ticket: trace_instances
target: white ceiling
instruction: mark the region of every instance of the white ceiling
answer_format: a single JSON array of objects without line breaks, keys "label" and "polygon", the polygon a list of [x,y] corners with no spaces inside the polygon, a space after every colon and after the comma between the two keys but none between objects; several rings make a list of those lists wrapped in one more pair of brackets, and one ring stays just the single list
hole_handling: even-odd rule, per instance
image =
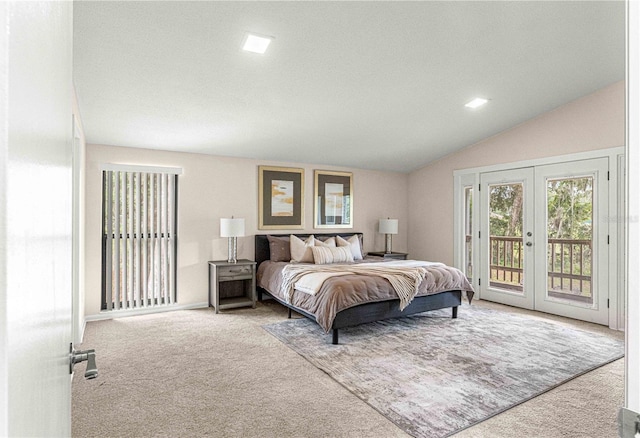
[{"label": "white ceiling", "polygon": [[[78,2],[74,2],[74,79],[88,143],[204,153],[269,160],[310,163],[407,172],[624,78],[624,3],[620,1],[592,2],[251,2]],[[240,49],[246,30],[276,37],[264,56],[245,52]],[[483,109],[469,110],[463,105],[477,95],[491,100]]]}]

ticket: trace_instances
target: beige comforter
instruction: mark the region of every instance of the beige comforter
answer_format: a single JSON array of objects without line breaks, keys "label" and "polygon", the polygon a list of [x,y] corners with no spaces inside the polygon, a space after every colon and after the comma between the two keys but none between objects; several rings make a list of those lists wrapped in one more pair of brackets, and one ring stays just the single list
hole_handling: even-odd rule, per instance
[{"label": "beige comforter", "polygon": [[[345,309],[369,302],[376,302],[399,298],[391,283],[386,278],[375,275],[363,275],[352,273],[336,276],[329,276],[315,294],[306,293],[296,290],[289,294],[290,289],[283,290],[283,270],[289,263],[267,261],[260,264],[257,274],[257,285],[263,288],[280,299],[315,316],[318,323],[327,333],[330,329],[337,313]],[[467,299],[471,300],[474,293],[473,288],[460,270],[443,264],[430,264],[425,267],[425,275],[417,290],[416,296],[429,295],[452,290],[460,290],[467,293]],[[360,263],[367,263],[366,259]],[[348,267],[353,264],[342,265]]]}]

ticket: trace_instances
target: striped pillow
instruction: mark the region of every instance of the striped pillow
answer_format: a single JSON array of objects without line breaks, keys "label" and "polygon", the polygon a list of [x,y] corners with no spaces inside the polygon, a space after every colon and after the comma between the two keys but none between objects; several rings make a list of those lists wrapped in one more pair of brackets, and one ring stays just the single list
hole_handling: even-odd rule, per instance
[{"label": "striped pillow", "polygon": [[350,248],[346,247],[332,247],[312,246],[311,250],[313,254],[314,262],[316,264],[345,263],[354,261]]}]

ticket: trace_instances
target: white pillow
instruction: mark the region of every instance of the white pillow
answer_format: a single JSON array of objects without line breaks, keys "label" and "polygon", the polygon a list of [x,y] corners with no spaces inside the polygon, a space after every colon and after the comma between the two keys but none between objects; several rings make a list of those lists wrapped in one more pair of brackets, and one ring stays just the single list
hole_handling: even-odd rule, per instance
[{"label": "white pillow", "polygon": [[354,261],[349,247],[345,247],[312,246],[311,248],[315,264],[345,263]]},{"label": "white pillow", "polygon": [[347,240],[346,240],[339,236],[336,236],[337,247],[344,247],[349,246],[354,260],[359,260],[363,259],[362,252],[360,246],[360,241],[358,235],[354,235]]},{"label": "white pillow", "polygon": [[331,237],[327,239],[323,241],[322,241],[316,238],[314,242],[314,246],[333,247],[337,247],[335,237]]},{"label": "white pillow", "polygon": [[314,263],[313,255],[311,249],[314,245],[314,237],[315,236],[311,235],[304,241],[294,235],[290,235],[290,242],[291,262],[298,263],[303,262],[310,263]]}]

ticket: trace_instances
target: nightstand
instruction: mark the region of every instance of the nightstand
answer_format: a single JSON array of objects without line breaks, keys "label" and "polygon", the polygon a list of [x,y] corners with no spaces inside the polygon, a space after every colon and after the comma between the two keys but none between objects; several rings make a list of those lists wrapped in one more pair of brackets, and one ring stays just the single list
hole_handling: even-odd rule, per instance
[{"label": "nightstand", "polygon": [[368,252],[368,255],[380,257],[387,259],[404,260],[406,260],[408,255],[407,253],[395,252],[388,253],[382,252]]},{"label": "nightstand", "polygon": [[216,261],[209,261],[209,306],[215,307],[215,313],[219,313],[219,310],[249,306],[255,307],[256,299],[256,281],[255,276],[256,262],[242,258],[235,263],[230,263],[226,260]]}]

